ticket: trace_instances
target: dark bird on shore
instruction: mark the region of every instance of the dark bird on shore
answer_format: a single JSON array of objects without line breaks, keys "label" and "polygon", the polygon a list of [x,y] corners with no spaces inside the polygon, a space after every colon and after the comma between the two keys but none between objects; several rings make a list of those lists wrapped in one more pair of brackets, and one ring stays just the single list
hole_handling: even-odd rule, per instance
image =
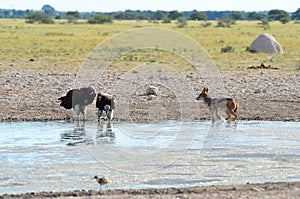
[{"label": "dark bird on shore", "polygon": [[114,116],[114,112],[116,105],[116,96],[114,95],[110,95],[102,93],[98,93],[96,101],[96,106],[98,109],[98,121],[100,122],[103,112],[104,111],[105,111],[109,121],[111,121],[112,120]]},{"label": "dark bird on shore", "polygon": [[95,88],[91,85],[90,86],[83,88],[77,89],[73,89],[67,92],[68,93],[64,96],[57,99],[61,101],[60,105],[67,109],[73,109],[75,113],[76,119],[79,120],[80,113],[84,114],[83,115],[83,120],[86,120],[86,109],[88,105],[92,104],[96,96],[96,92]]},{"label": "dark bird on shore", "polygon": [[107,184],[112,182],[108,179],[108,178],[104,176],[101,178],[97,177],[99,176],[93,176],[95,177],[92,179],[96,179],[96,180],[100,185],[100,191],[102,187],[102,185],[106,185],[108,191],[108,185]]}]

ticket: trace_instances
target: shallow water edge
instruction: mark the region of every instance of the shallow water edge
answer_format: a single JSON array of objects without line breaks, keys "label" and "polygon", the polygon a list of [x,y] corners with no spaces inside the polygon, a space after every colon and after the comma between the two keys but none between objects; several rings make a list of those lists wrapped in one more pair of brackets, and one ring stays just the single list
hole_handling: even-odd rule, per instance
[{"label": "shallow water edge", "polygon": [[21,193],[31,191],[65,191],[79,189],[99,189],[98,183],[90,179],[95,175],[104,175],[113,180],[108,189],[130,189],[203,186],[270,182],[283,181],[300,181],[300,149],[299,122],[245,121],[238,121],[238,123],[217,123],[212,125],[210,121],[182,122],[173,121],[152,123],[111,123],[103,122],[102,126],[94,122],[78,123],[59,121],[50,122],[8,122],[0,124],[0,165],[0,193]]}]

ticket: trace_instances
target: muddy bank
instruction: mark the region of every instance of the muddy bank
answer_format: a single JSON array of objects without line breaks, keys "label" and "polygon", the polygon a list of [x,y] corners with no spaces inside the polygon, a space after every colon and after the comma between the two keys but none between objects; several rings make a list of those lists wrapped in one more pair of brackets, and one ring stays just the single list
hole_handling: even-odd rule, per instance
[{"label": "muddy bank", "polygon": [[16,195],[7,195],[7,194],[0,196],[0,198],[6,199],[13,198],[44,198],[48,197],[63,198],[71,197],[92,198],[139,198],[143,199],[144,198],[270,198],[274,199],[279,198],[300,198],[300,182],[279,182],[277,183],[249,184],[241,185],[219,186],[196,187],[184,188],[174,188],[152,189],[126,190],[105,190],[100,191],[94,190],[78,190],[67,192],[53,192],[27,193]]}]

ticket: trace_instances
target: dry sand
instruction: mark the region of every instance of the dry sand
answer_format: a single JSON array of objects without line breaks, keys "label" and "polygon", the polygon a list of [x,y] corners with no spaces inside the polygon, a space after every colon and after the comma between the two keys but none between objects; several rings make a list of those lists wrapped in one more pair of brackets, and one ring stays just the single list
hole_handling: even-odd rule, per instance
[{"label": "dry sand", "polygon": [[[63,95],[70,89],[72,89],[76,79],[75,74],[63,72],[43,71],[28,69],[12,69],[0,69],[0,117],[2,121],[45,120],[59,120],[72,119],[73,115],[72,111],[66,110],[59,106],[57,98]],[[300,89],[299,85],[300,75],[292,73],[284,73],[279,70],[246,70],[242,73],[231,74],[227,73],[222,74],[222,80],[216,80],[222,82],[230,96],[235,98],[240,106],[238,113],[241,120],[267,120],[290,121],[300,121]],[[20,197],[24,198],[59,197],[79,197],[77,196],[96,198],[133,198],[218,198],[300,198],[300,182],[283,182],[281,183],[250,184],[233,186],[216,186],[204,187],[155,189],[137,190],[112,190],[103,192],[93,191],[77,191],[61,193],[30,193],[19,195],[2,195],[0,198],[11,198]],[[146,87],[140,87],[131,93],[130,113],[129,114],[132,120],[147,120],[152,119],[156,116],[160,117],[159,112],[152,111],[152,117],[149,117],[149,107],[156,103],[166,108],[166,114],[162,116],[165,119],[184,119],[189,120],[210,119],[210,114],[202,101],[196,102],[193,98],[192,102],[197,103],[198,109],[187,116],[183,118],[176,95],[166,88],[158,85],[161,92],[159,96],[149,101],[143,93]],[[185,75],[185,81],[189,82],[194,92],[196,98],[198,93],[202,90],[205,85],[205,81],[200,74],[194,73],[189,73]],[[123,74],[111,73],[107,73],[101,79],[101,84],[97,85],[98,90],[104,91],[110,93],[113,88],[115,81],[120,78]],[[90,112],[89,119],[96,120],[96,109],[94,105],[89,107]],[[120,110],[116,110],[116,116],[115,120],[127,120]]]}]

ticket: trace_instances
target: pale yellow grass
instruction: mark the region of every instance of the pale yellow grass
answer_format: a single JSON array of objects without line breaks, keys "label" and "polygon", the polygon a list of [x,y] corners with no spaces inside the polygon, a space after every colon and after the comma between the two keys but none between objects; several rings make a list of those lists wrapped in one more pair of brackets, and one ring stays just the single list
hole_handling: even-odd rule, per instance
[{"label": "pale yellow grass", "polygon": [[[187,26],[183,28],[178,28],[175,21],[169,24],[156,23],[145,21],[116,21],[112,24],[96,25],[89,25],[82,21],[78,24],[69,24],[64,21],[57,21],[54,25],[31,24],[27,24],[22,20],[2,19],[0,22],[0,37],[1,41],[0,50],[0,67],[30,67],[50,70],[53,69],[65,69],[69,70],[78,68],[93,49],[102,42],[117,34],[134,28],[147,27],[158,27],[167,28],[178,31],[190,37],[200,44],[209,54],[217,66],[221,70],[242,70],[252,65],[258,65],[263,62],[280,68],[283,70],[299,72],[300,66],[300,34],[300,25],[295,23],[283,24],[276,22],[270,22],[270,30],[264,30],[257,25],[258,21],[239,21],[231,28],[216,28],[215,20],[210,27],[205,28],[201,27],[201,22],[189,21]],[[151,56],[146,51],[131,52],[126,55],[122,55],[114,65],[120,69],[126,66],[130,68],[132,60],[124,59],[124,57],[134,55],[136,58],[135,62],[151,63],[155,62],[160,64],[171,63],[181,67],[185,64],[184,70],[193,69],[184,60],[172,53],[157,51],[154,50]],[[258,35],[263,33],[271,33],[283,47],[284,54],[280,55],[272,55],[260,53],[252,54],[244,51]],[[232,53],[221,53],[221,48],[228,45],[234,46],[235,51]],[[33,58],[35,61],[28,61]]]}]

